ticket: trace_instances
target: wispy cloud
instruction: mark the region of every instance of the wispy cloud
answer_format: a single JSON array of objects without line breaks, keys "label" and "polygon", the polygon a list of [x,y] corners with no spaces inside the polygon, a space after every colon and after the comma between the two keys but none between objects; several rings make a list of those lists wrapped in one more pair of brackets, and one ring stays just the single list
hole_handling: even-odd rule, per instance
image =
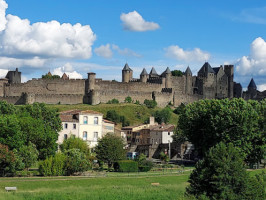
[{"label": "wispy cloud", "polygon": [[239,14],[235,15],[230,15],[229,13],[230,18],[234,21],[244,22],[248,23],[261,24],[266,24],[266,7],[262,7],[258,8],[253,8],[243,9]]}]

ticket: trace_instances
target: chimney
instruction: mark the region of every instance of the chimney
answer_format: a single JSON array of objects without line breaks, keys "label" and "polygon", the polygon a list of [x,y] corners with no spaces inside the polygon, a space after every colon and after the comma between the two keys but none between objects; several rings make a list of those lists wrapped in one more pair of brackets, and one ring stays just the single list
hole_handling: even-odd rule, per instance
[{"label": "chimney", "polygon": [[149,125],[154,125],[155,123],[154,117],[151,116],[149,120]]}]

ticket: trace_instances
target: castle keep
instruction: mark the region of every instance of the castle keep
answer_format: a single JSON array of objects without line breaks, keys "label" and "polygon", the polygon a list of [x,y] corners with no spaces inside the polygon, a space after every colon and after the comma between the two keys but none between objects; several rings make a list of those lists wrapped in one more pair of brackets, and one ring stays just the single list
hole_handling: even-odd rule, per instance
[{"label": "castle keep", "polygon": [[[95,105],[101,103],[105,103],[114,98],[122,102],[129,96],[135,101],[137,100],[143,103],[145,99],[154,100],[158,103],[158,106],[163,107],[170,103],[177,106],[183,103],[189,103],[206,98],[210,99],[215,98],[219,99],[223,98],[242,97],[242,88],[240,84],[234,82],[234,65],[228,65],[212,68],[208,62],[205,62],[198,72],[197,76],[193,76],[189,66],[181,76],[173,76],[168,66],[165,71],[159,75],[153,67],[149,74],[144,68],[138,78],[133,78],[133,71],[126,63],[122,71],[122,82],[104,80],[97,78],[95,73],[88,73],[87,79],[70,79],[64,74],[62,78],[54,79],[47,79],[43,78],[30,80],[21,84],[21,72],[17,71],[9,71],[5,78],[0,79],[0,100],[5,100],[10,103],[17,104],[31,104],[35,102],[41,102],[49,104],[79,104],[83,103]],[[252,94],[248,93],[248,91],[244,94],[246,98],[256,97],[257,91],[254,87],[255,83],[252,83],[249,89]]]}]

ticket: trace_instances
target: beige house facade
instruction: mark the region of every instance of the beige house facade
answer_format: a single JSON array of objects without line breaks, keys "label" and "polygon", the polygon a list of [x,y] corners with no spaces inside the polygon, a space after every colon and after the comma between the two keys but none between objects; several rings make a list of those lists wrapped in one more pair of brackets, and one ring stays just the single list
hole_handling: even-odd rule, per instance
[{"label": "beige house facade", "polygon": [[[115,127],[113,122],[107,121],[104,122],[103,118],[103,114],[95,111],[88,110],[84,111],[78,110],[71,110],[69,111],[65,111],[60,113],[60,118],[62,122],[62,127],[63,129],[59,132],[58,143],[59,144],[63,143],[64,140],[72,136],[79,138],[80,138],[85,141],[86,141],[90,148],[94,148],[98,143],[98,140],[104,136],[106,127],[110,129],[112,129],[110,127]],[[109,130],[109,132],[112,131],[114,132],[114,128],[112,130]]]}]

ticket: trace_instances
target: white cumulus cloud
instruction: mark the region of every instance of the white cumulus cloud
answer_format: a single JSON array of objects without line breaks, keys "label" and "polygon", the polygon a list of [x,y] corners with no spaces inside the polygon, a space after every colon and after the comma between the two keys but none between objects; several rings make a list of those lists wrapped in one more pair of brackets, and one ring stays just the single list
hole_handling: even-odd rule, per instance
[{"label": "white cumulus cloud", "polygon": [[266,89],[266,84],[261,84],[257,86],[257,89],[260,91],[265,91]]},{"label": "white cumulus cloud", "polygon": [[173,45],[163,49],[165,50],[165,54],[167,57],[174,58],[174,59],[189,62],[199,62],[206,61],[210,59],[210,54],[206,52],[205,52],[198,48],[194,48],[193,50],[189,51],[190,50],[185,50],[181,48],[177,45]]},{"label": "white cumulus cloud", "polygon": [[142,32],[145,31],[149,31],[158,29],[160,27],[159,24],[153,22],[149,22],[145,21],[141,15],[136,11],[134,11],[126,14],[124,13],[121,14],[120,18],[123,23],[123,27],[125,30],[134,31]]},{"label": "white cumulus cloud", "polygon": [[94,49],[94,51],[96,54],[96,55],[106,58],[111,58],[113,54],[113,53],[110,47],[110,44],[105,44],[107,45],[102,45],[99,47]]},{"label": "white cumulus cloud", "polygon": [[5,78],[5,77],[7,74],[8,70],[4,69],[0,69],[0,78]]},{"label": "white cumulus cloud", "polygon": [[141,57],[141,55],[137,53],[130,49],[126,48],[122,49],[118,46],[113,44],[112,47],[112,49],[116,50],[120,55],[132,57]]},{"label": "white cumulus cloud", "polygon": [[92,54],[92,46],[96,38],[96,36],[89,25],[82,26],[82,25],[78,23],[74,25],[67,23],[60,24],[58,21],[40,22],[31,24],[28,19],[22,19],[17,16],[11,15],[10,14],[6,15],[5,13],[7,6],[6,2],[4,0],[0,0],[0,53],[5,56],[10,57],[16,57],[16,58],[24,56],[31,57],[37,57],[69,58],[90,58]]},{"label": "white cumulus cloud", "polygon": [[250,47],[250,55],[248,56],[244,56],[237,61],[236,66],[236,70],[239,74],[244,75],[250,75],[248,74],[255,75],[260,75],[258,76],[266,75],[266,43],[263,38],[259,37],[252,42],[252,43]]},{"label": "white cumulus cloud", "polygon": [[72,65],[69,63],[67,63],[61,67],[55,68],[52,72],[53,75],[57,75],[62,76],[64,72],[65,73],[67,74],[65,75],[68,75],[70,79],[82,79],[82,75],[73,69]]}]

